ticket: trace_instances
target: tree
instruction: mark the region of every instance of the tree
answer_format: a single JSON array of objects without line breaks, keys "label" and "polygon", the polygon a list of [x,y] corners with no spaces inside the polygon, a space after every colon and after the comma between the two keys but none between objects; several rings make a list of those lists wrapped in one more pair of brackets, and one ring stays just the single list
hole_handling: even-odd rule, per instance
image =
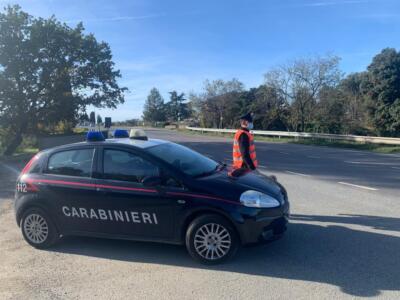
[{"label": "tree", "polygon": [[255,114],[254,124],[256,129],[273,130],[287,130],[287,126],[289,110],[289,105],[282,96],[274,87],[263,85],[252,90],[254,94],[254,98],[248,106],[246,110],[251,112]]},{"label": "tree", "polygon": [[175,91],[169,92],[170,96],[170,101],[165,105],[167,116],[170,120],[175,122],[178,121],[178,122],[188,117],[189,117],[190,113],[188,107],[188,106],[184,101],[186,100],[185,95],[184,93],[179,94]]},{"label": "tree", "polygon": [[90,123],[94,125],[95,123],[96,125],[96,116],[94,111],[90,112],[90,116],[89,119]]},{"label": "tree", "polygon": [[195,109],[200,112],[200,119],[202,124],[207,127],[216,127],[220,128],[233,126],[240,114],[242,101],[241,94],[244,90],[244,84],[234,78],[231,81],[225,81],[220,79],[212,81],[206,80],[204,83],[203,92],[198,95],[193,95],[191,96]]},{"label": "tree", "polygon": [[99,125],[103,123],[102,117],[98,114],[97,117],[97,124]]},{"label": "tree", "polygon": [[320,92],[319,101],[316,105],[315,111],[315,115],[313,121],[313,127],[315,131],[320,132],[327,133],[338,134],[342,133],[344,125],[345,113],[346,108],[344,99],[340,89],[333,87],[324,87]]},{"label": "tree", "polygon": [[83,114],[87,106],[115,108],[118,104],[124,102],[124,92],[126,88],[119,87],[116,80],[121,76],[119,71],[115,70],[109,45],[104,42],[98,42],[92,34],[85,35],[82,23],[73,28],[59,22],[53,17],[46,19],[33,17],[22,11],[19,6],[8,6],[0,16],[0,124],[6,134],[5,144],[6,144],[5,154],[12,154],[21,142],[23,134],[35,134],[55,126],[60,122],[72,124],[77,122],[79,115]]},{"label": "tree", "polygon": [[80,121],[89,122],[89,117],[87,113],[86,112],[84,113],[80,116]]},{"label": "tree", "polygon": [[166,114],[164,104],[164,100],[157,88],[153,88],[150,92],[144,105],[143,115],[143,119],[144,121],[153,122],[162,122],[166,120]]},{"label": "tree", "polygon": [[365,91],[363,88],[367,81],[368,72],[362,72],[350,74],[340,82],[338,88],[340,91],[340,97],[342,97],[344,102],[344,106],[343,127],[343,133],[349,134],[363,134],[368,133],[369,122],[368,115],[367,107],[367,103],[365,95]]},{"label": "tree", "polygon": [[291,125],[294,130],[305,131],[309,122],[312,120],[314,110],[319,99],[319,94],[322,88],[327,87],[335,87],[339,82],[342,75],[339,69],[339,58],[335,56],[328,56],[326,57],[321,57],[298,59],[292,62],[274,69],[265,74],[265,85],[269,86],[277,90],[287,102],[291,104]]},{"label": "tree", "polygon": [[392,48],[386,48],[379,54],[374,57],[372,63],[367,67],[368,72],[367,81],[364,87],[369,100],[369,112],[374,125],[378,133],[383,135],[400,136],[400,52],[398,52]]}]

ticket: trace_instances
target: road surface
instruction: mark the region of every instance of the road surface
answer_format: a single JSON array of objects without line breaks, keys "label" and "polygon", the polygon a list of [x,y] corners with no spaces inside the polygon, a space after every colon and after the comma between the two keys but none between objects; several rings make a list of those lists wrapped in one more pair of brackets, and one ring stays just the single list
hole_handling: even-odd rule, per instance
[{"label": "road surface", "polygon": [[[51,250],[41,251],[33,249],[24,242],[14,223],[10,201],[4,201],[0,214],[0,258],[0,299],[18,299],[27,298],[48,299],[93,298],[109,299],[130,298],[163,299],[170,298],[233,299],[348,299],[367,297],[378,297],[384,299],[400,299],[400,156],[379,154],[341,149],[288,144],[256,142],[257,154],[262,172],[277,175],[279,181],[287,188],[291,202],[292,218],[288,232],[283,239],[261,247],[243,248],[234,261],[220,266],[204,267],[192,261],[183,247],[124,241],[114,241],[84,238],[68,238]],[[147,132],[150,137],[166,139],[181,143],[221,161],[229,162],[231,155],[231,140],[223,138],[181,134],[173,131],[155,130]],[[18,169],[15,165],[0,166],[0,175],[9,185],[5,184],[0,192],[0,199],[10,199],[12,192],[13,168]]]}]

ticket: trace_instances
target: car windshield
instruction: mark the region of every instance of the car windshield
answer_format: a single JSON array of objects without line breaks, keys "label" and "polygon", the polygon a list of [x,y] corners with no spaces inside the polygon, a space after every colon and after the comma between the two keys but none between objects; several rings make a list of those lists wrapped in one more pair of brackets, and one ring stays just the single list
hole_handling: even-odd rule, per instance
[{"label": "car windshield", "polygon": [[192,150],[186,147],[177,144],[169,143],[164,144],[149,148],[148,151],[153,155],[159,158],[165,162],[172,165],[176,168],[181,171],[187,175],[195,177],[204,176],[214,173],[218,168],[219,164],[215,161]]}]

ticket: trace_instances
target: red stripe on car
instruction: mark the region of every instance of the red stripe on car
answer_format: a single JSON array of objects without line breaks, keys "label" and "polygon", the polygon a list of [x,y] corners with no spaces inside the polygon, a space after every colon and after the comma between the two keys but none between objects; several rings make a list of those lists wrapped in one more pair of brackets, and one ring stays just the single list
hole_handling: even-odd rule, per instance
[{"label": "red stripe on car", "polygon": [[157,193],[157,191],[152,189],[136,188],[134,188],[119,186],[106,185],[100,184],[96,184],[96,187],[102,188],[117,189],[123,190],[138,191],[153,193]]},{"label": "red stripe on car", "polygon": [[158,192],[156,190],[140,188],[135,188],[120,186],[107,185],[76,182],[67,181],[59,180],[39,179],[28,179],[27,182],[32,183],[47,183],[54,184],[67,185],[74,186],[89,187],[93,187],[115,189],[123,190],[136,191],[154,193]]},{"label": "red stripe on car", "polygon": [[201,198],[220,201],[226,202],[232,204],[239,205],[240,203],[233,201],[217,197],[213,196],[198,194],[187,193],[175,192],[167,192],[167,194],[172,195],[181,196],[185,196],[197,198]]},{"label": "red stripe on car", "polygon": [[[157,193],[157,190],[151,189],[140,188],[136,188],[120,186],[97,184],[77,182],[66,181],[60,180],[38,179],[27,179],[27,183],[45,183],[76,186],[87,187],[93,187],[98,188],[115,189],[120,190],[135,191],[151,193]],[[221,201],[232,204],[239,205],[239,203],[234,201],[229,200],[213,196],[198,194],[189,193],[175,192],[165,192],[169,195],[190,197],[207,199]]]}]

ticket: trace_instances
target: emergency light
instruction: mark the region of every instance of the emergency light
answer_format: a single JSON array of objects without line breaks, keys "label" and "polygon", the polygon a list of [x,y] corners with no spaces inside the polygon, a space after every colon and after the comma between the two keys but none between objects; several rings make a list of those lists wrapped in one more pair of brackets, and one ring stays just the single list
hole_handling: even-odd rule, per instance
[{"label": "emergency light", "polygon": [[121,129],[116,129],[114,132],[114,138],[128,138],[129,136],[129,134],[127,130]]},{"label": "emergency light", "polygon": [[129,136],[130,139],[144,140],[148,140],[148,136],[147,138],[145,131],[141,129],[131,129]]},{"label": "emergency light", "polygon": [[100,131],[89,131],[86,136],[86,141],[90,142],[99,141],[104,141],[105,139],[103,135]]}]

